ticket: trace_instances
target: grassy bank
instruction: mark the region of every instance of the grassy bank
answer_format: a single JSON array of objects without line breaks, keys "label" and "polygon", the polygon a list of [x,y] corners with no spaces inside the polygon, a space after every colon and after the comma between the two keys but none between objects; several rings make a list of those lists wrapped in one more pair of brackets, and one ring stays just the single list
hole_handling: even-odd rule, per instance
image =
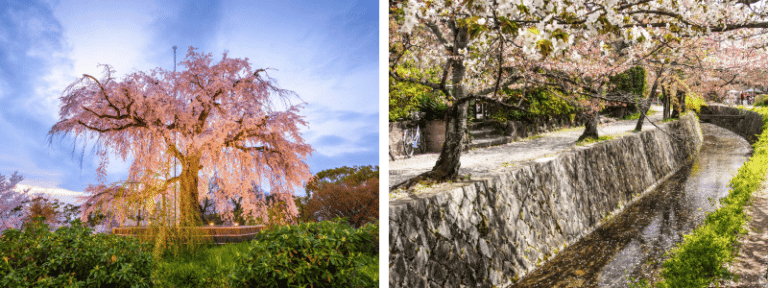
[{"label": "grassy bank", "polygon": [[[664,261],[661,275],[663,279],[656,283],[655,287],[708,287],[710,283],[718,279],[726,279],[732,276],[723,265],[733,260],[737,252],[736,242],[739,234],[747,233],[743,227],[747,220],[744,213],[744,206],[749,202],[752,193],[758,189],[764,179],[768,165],[768,125],[764,125],[764,131],[753,145],[754,151],[753,155],[739,170],[730,183],[731,189],[728,196],[720,200],[721,208],[707,214],[704,224],[693,230],[691,234],[683,236],[685,240],[667,254],[668,258]],[[768,123],[768,108],[757,108],[752,110],[762,115],[765,123]],[[636,286],[651,286],[646,283],[636,283]]]}]

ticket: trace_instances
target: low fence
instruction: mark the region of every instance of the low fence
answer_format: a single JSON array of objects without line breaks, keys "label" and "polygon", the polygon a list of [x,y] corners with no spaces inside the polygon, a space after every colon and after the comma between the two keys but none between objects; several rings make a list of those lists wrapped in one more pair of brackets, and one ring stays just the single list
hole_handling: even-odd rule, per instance
[{"label": "low fence", "polygon": [[[256,225],[254,226],[246,226],[224,227],[215,226],[189,227],[183,227],[180,229],[186,229],[193,228],[197,231],[185,231],[195,235],[200,235],[204,237],[210,237],[209,239],[216,244],[236,243],[249,241],[255,238],[257,234],[264,230],[267,226],[263,225]],[[152,228],[142,227],[116,227],[112,229],[112,234],[122,236],[133,236],[142,237],[150,234]]]}]

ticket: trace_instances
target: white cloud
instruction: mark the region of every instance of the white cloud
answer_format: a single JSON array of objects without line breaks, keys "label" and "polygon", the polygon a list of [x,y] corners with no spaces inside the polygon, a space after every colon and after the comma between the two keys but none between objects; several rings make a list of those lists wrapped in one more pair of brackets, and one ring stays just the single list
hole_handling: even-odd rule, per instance
[{"label": "white cloud", "polygon": [[29,193],[32,195],[46,195],[52,199],[56,199],[64,203],[76,205],[81,205],[83,202],[76,197],[86,196],[85,192],[78,192],[64,189],[60,188],[52,188],[42,187],[30,185],[21,184],[17,184],[14,191],[21,192],[26,189],[30,189]]}]

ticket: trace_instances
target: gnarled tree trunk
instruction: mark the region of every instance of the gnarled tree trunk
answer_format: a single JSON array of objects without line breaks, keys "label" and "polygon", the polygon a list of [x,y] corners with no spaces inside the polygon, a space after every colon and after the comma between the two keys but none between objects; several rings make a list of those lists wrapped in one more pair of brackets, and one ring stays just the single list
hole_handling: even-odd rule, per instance
[{"label": "gnarled tree trunk", "polygon": [[598,133],[597,129],[599,122],[599,113],[596,111],[590,112],[585,115],[587,119],[585,123],[585,129],[582,135],[578,139],[577,141],[581,141],[588,138],[598,139]]},{"label": "gnarled tree trunk", "polygon": [[448,111],[446,124],[445,141],[443,145],[441,153],[438,160],[433,168],[432,173],[433,178],[442,180],[447,179],[452,179],[457,178],[460,166],[460,160],[462,145],[462,138],[467,127],[466,123],[468,106],[468,101],[461,101],[451,106]]},{"label": "gnarled tree trunk", "polygon": [[[461,150],[462,148],[462,138],[467,127],[466,123],[468,106],[471,99],[467,98],[465,87],[462,83],[464,79],[466,71],[466,67],[462,61],[453,61],[451,67],[453,72],[451,80],[454,84],[452,96],[456,99],[449,109],[446,116],[446,125],[445,140],[438,160],[430,173],[430,178],[438,180],[445,180],[457,178],[459,174]],[[467,27],[454,27],[454,41],[456,52],[467,46],[469,39]]]},{"label": "gnarled tree trunk", "polygon": [[640,107],[641,112],[642,112],[635,127],[634,131],[641,131],[643,123],[645,116],[649,110],[653,99],[656,99],[657,95],[657,90],[661,73],[661,72],[657,73],[657,74],[648,97],[645,102],[645,104]]},{"label": "gnarled tree trunk", "polygon": [[200,212],[199,194],[198,190],[199,172],[202,167],[200,164],[200,156],[195,155],[186,157],[182,162],[183,167],[180,176],[180,181],[179,210],[181,223],[188,225],[196,225],[200,224],[202,218]]}]

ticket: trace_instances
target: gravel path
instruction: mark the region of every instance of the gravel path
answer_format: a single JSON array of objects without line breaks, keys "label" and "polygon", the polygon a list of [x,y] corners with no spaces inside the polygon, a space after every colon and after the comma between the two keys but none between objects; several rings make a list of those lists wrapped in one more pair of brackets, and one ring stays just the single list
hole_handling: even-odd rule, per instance
[{"label": "gravel path", "polygon": [[[497,146],[466,151],[462,153],[460,175],[482,175],[500,168],[532,160],[545,160],[559,153],[570,150],[576,146],[575,142],[583,131],[583,127],[540,134],[532,139],[528,139]],[[401,183],[422,173],[430,171],[438,159],[439,153],[429,153],[417,155],[406,159],[389,161],[389,188]],[[626,120],[598,125],[598,135],[618,135],[631,132],[635,127],[637,120]],[[652,106],[651,109],[657,112],[649,117],[652,121],[658,125],[662,119],[661,106]],[[646,121],[643,125],[643,130],[657,129]]]}]

